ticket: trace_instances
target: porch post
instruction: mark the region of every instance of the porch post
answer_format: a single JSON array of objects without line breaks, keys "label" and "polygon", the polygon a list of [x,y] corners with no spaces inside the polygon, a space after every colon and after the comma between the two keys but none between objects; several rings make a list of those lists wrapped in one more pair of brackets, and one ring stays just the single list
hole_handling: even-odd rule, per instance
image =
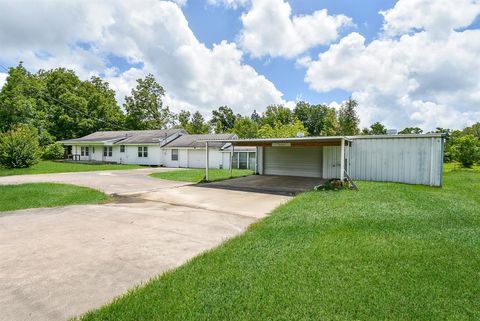
[{"label": "porch post", "polygon": [[343,137],[341,140],[341,155],[340,160],[341,158],[340,171],[341,171],[340,175],[340,179],[343,183],[344,179],[345,163],[345,141]]},{"label": "porch post", "polygon": [[232,149],[231,147],[230,162],[230,179],[233,175],[233,161],[234,149],[234,145],[232,142],[231,145]]},{"label": "porch post", "polygon": [[209,181],[209,153],[208,140],[206,143],[206,175],[205,177],[206,181]]}]

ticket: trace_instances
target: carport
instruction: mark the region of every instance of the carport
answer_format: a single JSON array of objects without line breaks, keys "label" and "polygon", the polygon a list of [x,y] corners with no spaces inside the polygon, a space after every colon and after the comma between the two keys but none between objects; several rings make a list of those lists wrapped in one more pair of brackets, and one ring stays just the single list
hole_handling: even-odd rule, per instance
[{"label": "carport", "polygon": [[[343,136],[331,136],[327,137],[310,137],[276,138],[240,139],[231,139],[221,140],[222,143],[231,145],[230,151],[233,155],[236,146],[255,146],[257,155],[255,167],[255,174],[260,175],[277,176],[300,177],[317,178],[322,180],[334,178],[343,180],[349,171],[349,159],[351,144],[351,139]],[[206,152],[206,179],[208,182],[209,156]],[[204,140],[207,147],[214,142],[218,143],[220,140]],[[230,164],[230,172],[233,168]],[[287,179],[284,183],[288,184]]]}]

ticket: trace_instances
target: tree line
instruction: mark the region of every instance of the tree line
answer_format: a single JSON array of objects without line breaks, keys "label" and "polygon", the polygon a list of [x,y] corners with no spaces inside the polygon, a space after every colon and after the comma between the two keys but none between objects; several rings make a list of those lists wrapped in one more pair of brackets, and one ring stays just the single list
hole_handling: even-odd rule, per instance
[{"label": "tree line", "polygon": [[[297,102],[293,109],[280,105],[269,105],[261,115],[255,111],[250,115],[243,115],[236,113],[228,106],[221,106],[213,110],[208,122],[199,111],[183,110],[175,114],[164,103],[165,90],[151,74],[137,81],[136,87],[132,89],[130,95],[126,96],[121,108],[115,98],[115,93],[105,81],[95,75],[88,80],[81,80],[74,71],[61,68],[31,73],[20,63],[17,67],[9,69],[7,80],[0,92],[0,133],[13,130],[19,126],[25,126],[35,131],[39,146],[46,149],[50,145],[59,140],[79,137],[101,130],[137,130],[171,128],[184,128],[189,134],[220,133],[235,133],[241,138],[284,137],[293,137],[301,134],[307,136],[356,135],[370,135],[387,134],[387,128],[377,121],[368,128],[359,129],[358,104],[354,99],[349,99],[342,104],[338,110],[323,104],[312,104],[302,101]],[[435,132],[445,133],[447,139],[445,160],[460,160],[460,149],[470,151],[472,163],[480,160],[480,122],[461,131],[438,128]],[[398,133],[403,134],[418,134],[423,133],[422,129],[417,127],[407,127]],[[460,143],[468,147],[460,148]]]}]

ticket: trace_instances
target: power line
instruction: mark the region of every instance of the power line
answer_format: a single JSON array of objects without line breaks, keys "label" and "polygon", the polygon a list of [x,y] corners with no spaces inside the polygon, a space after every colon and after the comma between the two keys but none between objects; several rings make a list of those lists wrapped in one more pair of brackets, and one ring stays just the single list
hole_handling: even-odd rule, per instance
[{"label": "power line", "polygon": [[[118,129],[124,129],[124,127],[114,123],[95,117],[92,116],[79,110],[74,108],[75,107],[70,106],[62,101],[51,96],[45,93],[39,93],[42,94],[47,98],[52,100],[69,109],[76,113],[81,114],[81,115],[86,117],[89,119],[98,121],[107,124],[112,125]],[[30,87],[36,91],[34,93],[37,97],[41,98],[37,95],[39,95],[37,88],[36,88],[32,86]],[[1,64],[0,63],[0,67],[4,69],[8,74],[9,70]]]}]

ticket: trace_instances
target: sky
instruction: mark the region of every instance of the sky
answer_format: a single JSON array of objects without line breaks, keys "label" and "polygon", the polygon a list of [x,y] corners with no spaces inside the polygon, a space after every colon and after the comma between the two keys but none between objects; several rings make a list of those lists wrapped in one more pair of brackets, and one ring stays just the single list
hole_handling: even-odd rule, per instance
[{"label": "sky", "polygon": [[[96,75],[105,79],[116,92],[120,105],[139,79],[151,72],[166,90],[165,103],[174,111],[185,109],[202,112],[207,118],[213,109],[228,104],[236,113],[249,114],[254,110],[261,112],[270,104],[283,104],[292,108],[300,100],[337,107],[350,96],[359,102],[358,112],[363,128],[379,120],[389,128],[401,129],[410,126],[417,126],[429,131],[437,127],[459,129],[480,121],[480,0],[370,0],[366,1],[334,0],[142,0],[134,1],[0,0],[0,64],[6,67],[16,66],[21,60],[29,71],[62,67],[72,69],[84,80]],[[0,87],[5,82],[6,74],[0,67]]]}]

